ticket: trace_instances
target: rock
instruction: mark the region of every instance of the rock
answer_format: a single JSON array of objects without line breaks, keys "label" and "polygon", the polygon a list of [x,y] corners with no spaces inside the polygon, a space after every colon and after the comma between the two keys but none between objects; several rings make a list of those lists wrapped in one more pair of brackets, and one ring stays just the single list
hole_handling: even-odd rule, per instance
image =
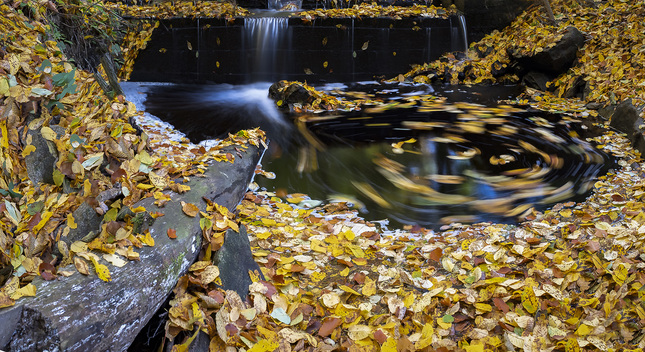
[{"label": "rock", "polygon": [[645,123],[641,117],[638,109],[632,105],[631,99],[628,99],[617,105],[615,111],[611,117],[610,126],[615,129],[626,134],[634,148],[642,152],[645,152],[645,139],[641,126],[645,126]]},{"label": "rock", "polygon": [[511,50],[511,57],[515,60],[522,66],[527,69],[546,73],[550,73],[558,75],[567,71],[572,65],[577,56],[577,51],[585,44],[585,36],[576,28],[571,26],[566,29],[562,38],[558,41],[556,45],[550,48],[544,48],[544,50],[531,56],[523,56],[518,54],[516,50]]},{"label": "rock", "polygon": [[[41,183],[54,184],[53,175],[54,166],[58,156],[54,145],[42,137],[41,128],[36,130],[29,130],[27,134],[32,137],[31,144],[37,149],[25,157],[25,162],[28,176],[34,185],[37,185]],[[49,127],[56,133],[56,137],[59,138],[65,134],[65,130],[62,126],[55,125]]]},{"label": "rock", "polygon": [[553,79],[554,77],[545,73],[534,71],[529,71],[522,79],[522,83],[528,87],[531,88],[537,89],[541,91],[548,91],[547,83]]},{"label": "rock", "polygon": [[[83,238],[89,233],[93,231],[98,234],[103,216],[98,214],[87,202],[83,202],[72,214],[78,226],[74,229],[70,229],[69,233],[65,237],[61,236],[60,241],[65,242],[68,247],[74,242]],[[54,254],[60,254],[59,247],[54,247]]]},{"label": "rock", "polygon": [[245,227],[240,225],[240,233],[236,232],[230,229],[226,232],[224,244],[217,252],[214,258],[214,262],[218,267],[220,271],[220,277],[222,281],[222,285],[225,290],[235,290],[243,300],[248,295],[249,285],[253,284],[248,272],[249,270],[259,272],[261,277],[263,277],[258,264],[254,261]]},{"label": "rock", "polygon": [[290,83],[286,81],[280,81],[273,84],[269,89],[269,97],[275,101],[282,101],[280,108],[284,109],[288,107],[288,105],[297,103],[303,105],[310,103],[314,100],[313,94],[301,84],[296,82]]},{"label": "rock", "polygon": [[605,106],[601,103],[595,102],[590,102],[585,105],[586,108],[592,110],[599,110]]}]

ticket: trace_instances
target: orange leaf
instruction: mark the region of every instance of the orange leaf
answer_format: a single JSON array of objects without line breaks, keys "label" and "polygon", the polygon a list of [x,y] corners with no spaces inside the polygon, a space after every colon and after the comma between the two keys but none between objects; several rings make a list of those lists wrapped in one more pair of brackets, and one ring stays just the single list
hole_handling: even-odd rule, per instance
[{"label": "orange leaf", "polygon": [[176,234],[176,230],[171,228],[170,227],[167,231],[167,233],[168,237],[172,239],[176,239],[177,238]]},{"label": "orange leaf", "polygon": [[429,255],[429,259],[437,262],[441,259],[442,255],[442,249],[440,248],[436,248],[430,252]]}]

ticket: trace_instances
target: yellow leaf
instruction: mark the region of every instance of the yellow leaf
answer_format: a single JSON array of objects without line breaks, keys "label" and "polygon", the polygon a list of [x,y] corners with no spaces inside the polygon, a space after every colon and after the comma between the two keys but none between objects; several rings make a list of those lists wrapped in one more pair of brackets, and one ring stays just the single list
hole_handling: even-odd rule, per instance
[{"label": "yellow leaf", "polygon": [[111,278],[109,270],[105,265],[98,263],[98,261],[93,257],[89,257],[92,262],[95,268],[98,277],[102,280],[106,282],[112,281],[111,280]]},{"label": "yellow leaf", "polygon": [[569,338],[566,343],[565,346],[565,352],[579,352],[581,351],[577,339],[573,338]]},{"label": "yellow leaf", "polygon": [[268,238],[272,236],[271,232],[267,231],[266,232],[260,233],[255,236],[258,238],[263,240]]},{"label": "yellow leaf", "polygon": [[526,286],[522,292],[521,297],[522,305],[530,314],[534,314],[537,310],[539,306],[539,303],[531,286]]},{"label": "yellow leaf", "polygon": [[363,44],[361,48],[364,52],[365,49],[366,51],[369,45],[369,40],[364,43]]},{"label": "yellow leaf", "polygon": [[276,225],[276,221],[272,219],[262,218],[261,221],[264,226],[274,226]]},{"label": "yellow leaf", "polygon": [[36,147],[33,145],[29,145],[25,146],[21,154],[23,158],[29,155],[36,150]]},{"label": "yellow leaf", "polygon": [[34,225],[33,231],[37,233],[38,231],[44,227],[48,220],[52,217],[53,213],[54,212],[46,211],[41,214],[41,219],[39,223],[35,226]]},{"label": "yellow leaf", "polygon": [[426,323],[423,328],[421,333],[422,335],[415,345],[416,349],[422,349],[430,345],[432,342],[434,331],[434,329],[431,323]]},{"label": "yellow leaf", "polygon": [[55,140],[57,136],[55,132],[49,127],[48,126],[44,126],[41,130],[41,134],[43,138],[49,141],[53,141]]},{"label": "yellow leaf", "polygon": [[353,289],[345,285],[339,285],[339,288],[344,291],[349,293],[356,294],[354,295],[360,296],[361,294]]},{"label": "yellow leaf", "polygon": [[16,300],[22,297],[32,297],[36,296],[36,286],[30,283],[25,286],[17,290],[11,295],[11,299]]},{"label": "yellow leaf", "polygon": [[153,185],[159,189],[163,189],[168,186],[165,178],[156,174],[153,172],[149,172],[148,175],[150,180]]},{"label": "yellow leaf", "polygon": [[488,312],[492,311],[492,307],[488,304],[482,303],[475,303],[474,305],[476,309],[478,314],[482,314],[479,312]]},{"label": "yellow leaf", "polygon": [[615,268],[613,272],[612,271],[612,276],[615,282],[619,285],[623,285],[628,275],[628,271],[629,269],[626,264],[622,263],[619,263]]},{"label": "yellow leaf", "polygon": [[178,352],[188,352],[191,344],[197,336],[200,331],[200,329],[195,329],[195,331],[192,336],[188,338],[185,342],[179,345],[176,345],[173,347],[173,351]]},{"label": "yellow leaf", "polygon": [[484,352],[484,345],[482,344],[471,344],[473,345],[463,347],[466,352]]},{"label": "yellow leaf", "polygon": [[72,213],[68,213],[67,218],[67,226],[72,229],[76,229],[77,227],[77,223],[76,223]]},{"label": "yellow leaf", "polygon": [[155,242],[150,233],[147,229],[144,234],[145,235],[140,235],[136,237],[144,244],[148,246],[154,246]]},{"label": "yellow leaf", "polygon": [[[247,351],[250,352],[270,352],[275,350],[279,348],[279,344],[277,341],[273,340],[268,340],[264,339],[257,342],[252,348]],[[258,327],[258,331],[259,329],[261,327]]]},{"label": "yellow leaf", "polygon": [[146,208],[142,206],[138,206],[140,207],[133,208],[131,209],[133,213],[138,213],[147,211],[146,210]]},{"label": "yellow leaf", "polygon": [[376,294],[376,282],[367,276],[366,275],[365,280],[363,287],[361,291],[363,295],[367,296],[371,296],[375,294]]},{"label": "yellow leaf", "polygon": [[381,347],[381,352],[397,352],[397,342],[393,337],[389,337],[386,341]]},{"label": "yellow leaf", "polygon": [[348,276],[349,274],[349,269],[348,267],[346,268],[339,273],[339,275],[340,275],[344,277]]},{"label": "yellow leaf", "polygon": [[268,340],[275,341],[277,338],[277,333],[272,330],[264,328],[264,327],[258,325],[257,328],[258,332]]},{"label": "yellow leaf", "polygon": [[195,205],[191,203],[187,203],[183,201],[181,201],[182,209],[185,214],[191,217],[194,217],[199,214],[199,208]]},{"label": "yellow leaf", "polygon": [[581,324],[575,332],[576,335],[581,336],[585,336],[589,334],[592,330],[592,328],[585,324]]}]

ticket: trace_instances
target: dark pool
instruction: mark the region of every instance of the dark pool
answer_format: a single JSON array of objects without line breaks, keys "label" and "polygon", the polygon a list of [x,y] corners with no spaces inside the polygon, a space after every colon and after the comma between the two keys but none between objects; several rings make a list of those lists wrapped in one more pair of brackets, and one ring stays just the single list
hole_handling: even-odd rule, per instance
[{"label": "dark pool", "polygon": [[266,97],[268,84],[200,86],[165,85],[149,87],[144,107],[148,112],[172,124],[194,142],[222,136],[240,129],[260,126],[268,132],[272,147],[262,161],[264,170],[276,173],[276,179],[256,178],[256,182],[264,189],[281,193],[305,193],[317,201],[349,201],[367,220],[389,219],[391,225],[413,224],[435,228],[450,222],[513,222],[532,209],[544,209],[556,203],[571,200],[580,201],[588,195],[596,178],[614,166],[613,159],[583,139],[590,133],[581,121],[558,115],[497,104],[497,100],[511,98],[519,92],[519,87],[437,87],[366,82],[368,83],[319,87],[341,97],[369,99],[380,102],[357,111],[281,115]]}]

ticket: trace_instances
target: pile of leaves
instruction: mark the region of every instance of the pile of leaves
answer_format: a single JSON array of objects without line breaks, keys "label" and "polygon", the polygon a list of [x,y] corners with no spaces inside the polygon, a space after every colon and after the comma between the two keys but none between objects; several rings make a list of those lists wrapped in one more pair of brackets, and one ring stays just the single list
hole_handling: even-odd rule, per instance
[{"label": "pile of leaves", "polygon": [[520,15],[512,24],[501,31],[494,32],[471,46],[466,60],[449,53],[437,61],[418,66],[399,78],[424,83],[437,80],[454,84],[504,83],[517,82],[518,78],[510,68],[511,62],[509,53],[532,54],[555,45],[568,26],[574,26],[589,38],[580,52],[577,62],[569,71],[552,81],[549,88],[561,97],[581,79],[586,83],[586,102],[615,103],[632,97],[635,105],[645,105],[645,71],[642,63],[645,59],[645,25],[642,20],[645,15],[645,3],[641,1],[630,2],[615,0],[595,2],[596,6],[583,6],[579,1],[565,0],[556,0],[550,2],[558,22],[553,26],[539,6]]},{"label": "pile of leaves", "polygon": [[159,19],[176,18],[227,18],[242,17],[248,15],[248,10],[238,7],[233,4],[228,2],[212,1],[175,1],[171,2],[163,2],[151,4],[133,5],[129,5],[118,3],[106,2],[104,6],[117,10],[122,16],[126,16],[138,18]]},{"label": "pile of leaves", "polygon": [[[140,115],[133,104],[121,96],[111,99],[105,95],[90,72],[80,70],[65,56],[61,42],[56,41],[44,16],[26,17],[21,10],[24,3],[0,5],[0,88],[0,194],[3,198],[0,204],[0,283],[0,308],[12,305],[22,296],[34,296],[36,288],[30,282],[38,275],[49,281],[72,273],[60,268],[72,262],[81,274],[90,275],[94,272],[103,280],[110,281],[110,274],[106,262],[121,266],[128,260],[138,260],[137,248],[154,245],[154,240],[149,233],[136,233],[135,215],[146,210],[134,204],[146,197],[167,198],[161,191],[186,192],[188,187],[174,181],[201,174],[212,161],[232,162],[235,155],[219,152],[222,147],[233,145],[245,146],[249,142],[259,146],[264,137],[260,130],[243,131],[209,148],[192,145],[185,140],[174,141],[153,130],[148,133],[138,131],[129,123]],[[102,228],[94,237],[68,244],[62,240],[85,219],[75,219],[73,213],[82,203],[88,204],[104,218]],[[58,155],[53,174],[53,184],[34,184],[30,179],[25,158],[34,153],[48,153]],[[132,62],[150,28],[146,32],[126,36],[132,46],[124,49],[127,62]],[[49,151],[37,150],[34,139],[43,137]],[[132,69],[124,66],[122,73],[126,75]],[[38,4],[28,3],[35,8]]]},{"label": "pile of leaves", "polygon": [[451,15],[456,14],[456,10],[453,6],[449,9],[432,6],[426,6],[415,4],[409,7],[397,6],[390,6],[384,7],[374,3],[370,4],[366,3],[361,3],[350,8],[328,9],[319,9],[300,12],[298,15],[304,20],[310,21],[316,18],[364,18],[385,17],[395,19],[400,19],[408,17],[421,17],[446,18]]}]

